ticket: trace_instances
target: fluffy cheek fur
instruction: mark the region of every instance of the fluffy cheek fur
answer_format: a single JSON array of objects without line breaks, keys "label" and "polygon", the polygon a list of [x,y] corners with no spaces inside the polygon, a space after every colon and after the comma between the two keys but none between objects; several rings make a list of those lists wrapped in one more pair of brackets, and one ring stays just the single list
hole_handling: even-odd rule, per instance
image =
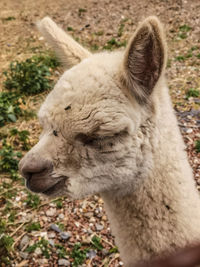
[{"label": "fluffy cheek fur", "polygon": [[[71,153],[67,153],[70,149],[65,146],[65,153],[61,152],[58,152],[55,164],[55,170],[54,168],[55,175],[64,175],[69,177],[66,183],[67,188],[63,189],[60,193],[76,199],[85,197],[89,195],[98,194],[102,194],[109,191],[115,192],[116,195],[122,196],[137,189],[145,178],[151,165],[151,153],[144,144],[144,138],[140,131],[140,134],[135,138],[128,136],[121,142],[114,143],[112,151],[108,151],[104,146],[99,150],[95,148],[85,146],[78,144],[71,147]],[[130,176],[134,177],[134,179],[130,181]],[[144,161],[144,158],[148,158],[149,159]]]}]

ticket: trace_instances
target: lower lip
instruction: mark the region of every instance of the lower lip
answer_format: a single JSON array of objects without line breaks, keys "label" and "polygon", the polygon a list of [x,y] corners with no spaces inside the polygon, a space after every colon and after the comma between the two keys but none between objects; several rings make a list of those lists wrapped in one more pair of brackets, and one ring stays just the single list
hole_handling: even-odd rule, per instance
[{"label": "lower lip", "polygon": [[42,193],[48,196],[49,195],[53,195],[51,194],[55,193],[57,188],[60,189],[62,186],[63,188],[65,184],[65,180],[67,179],[61,179],[63,180],[59,181],[51,187],[44,191]]}]

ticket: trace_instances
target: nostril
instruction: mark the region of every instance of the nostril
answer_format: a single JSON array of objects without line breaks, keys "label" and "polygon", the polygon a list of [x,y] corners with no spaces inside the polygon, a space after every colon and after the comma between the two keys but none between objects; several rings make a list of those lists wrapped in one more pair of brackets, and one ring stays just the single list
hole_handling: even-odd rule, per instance
[{"label": "nostril", "polygon": [[25,179],[30,180],[32,176],[41,175],[43,175],[48,172],[52,171],[52,169],[53,167],[51,162],[46,160],[31,158],[33,159],[28,158],[26,161],[26,158],[25,158],[20,167],[20,171],[22,175]]},{"label": "nostril", "polygon": [[36,175],[43,175],[51,170],[48,168],[40,168],[36,167],[35,169],[31,168],[32,169],[28,168],[22,168],[22,175],[25,179],[30,180],[33,175],[35,176]]}]

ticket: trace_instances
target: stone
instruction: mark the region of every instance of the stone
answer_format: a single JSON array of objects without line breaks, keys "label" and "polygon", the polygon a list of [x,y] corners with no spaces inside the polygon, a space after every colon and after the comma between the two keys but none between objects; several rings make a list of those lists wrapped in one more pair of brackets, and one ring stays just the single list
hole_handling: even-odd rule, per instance
[{"label": "stone", "polygon": [[91,250],[87,253],[87,257],[90,259],[93,259],[96,255],[96,254],[95,250]]},{"label": "stone", "polygon": [[55,245],[55,243],[53,239],[49,239],[48,241],[51,246],[54,247]]},{"label": "stone", "polygon": [[35,255],[41,255],[42,254],[42,250],[38,247],[37,247],[34,252]]},{"label": "stone", "polygon": [[57,227],[59,226],[55,224],[51,224],[50,228],[56,232],[60,233],[61,231],[59,227]]},{"label": "stone", "polygon": [[24,236],[21,241],[19,247],[21,251],[29,242],[29,238],[28,235],[24,235]]},{"label": "stone", "polygon": [[64,259],[59,259],[58,261],[58,265],[61,266],[61,265],[66,266],[70,266],[70,262],[68,260]]},{"label": "stone", "polygon": [[46,211],[46,215],[51,217],[55,215],[56,211],[56,208],[51,208]]},{"label": "stone", "polygon": [[49,232],[51,233],[48,233],[48,238],[51,238],[49,239],[54,238],[56,237],[56,234],[53,232]]},{"label": "stone", "polygon": [[67,240],[73,235],[69,232],[62,232],[61,231],[60,236],[63,240]]},{"label": "stone", "polygon": [[48,264],[48,260],[46,259],[38,259],[38,262],[39,266],[46,264]]},{"label": "stone", "polygon": [[19,254],[21,258],[26,259],[27,259],[29,254],[26,252],[24,252],[20,251]]},{"label": "stone", "polygon": [[109,253],[109,251],[108,250],[104,248],[104,250],[103,248],[101,252],[103,256],[107,256]]},{"label": "stone", "polygon": [[93,212],[87,212],[83,214],[86,218],[89,218],[93,217]]},{"label": "stone", "polygon": [[104,226],[100,224],[95,224],[96,230],[99,231],[103,230]]},{"label": "stone", "polygon": [[188,133],[188,134],[193,132],[194,131],[190,128],[186,128],[186,133]]},{"label": "stone", "polygon": [[94,217],[91,217],[89,221],[89,222],[93,223],[97,221],[96,220]]},{"label": "stone", "polygon": [[61,220],[64,219],[65,215],[64,217],[64,214],[60,213],[62,214],[58,214],[60,215],[58,216]]}]

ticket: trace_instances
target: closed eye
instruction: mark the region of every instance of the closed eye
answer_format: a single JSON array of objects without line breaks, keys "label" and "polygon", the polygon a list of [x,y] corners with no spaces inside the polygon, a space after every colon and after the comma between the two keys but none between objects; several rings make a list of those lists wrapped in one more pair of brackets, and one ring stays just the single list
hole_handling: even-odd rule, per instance
[{"label": "closed eye", "polygon": [[89,145],[90,146],[94,145],[94,143],[98,141],[98,138],[94,136],[87,135],[82,133],[80,133],[76,135],[75,139],[79,141],[85,145]]},{"label": "closed eye", "polygon": [[122,140],[121,139],[126,137],[128,133],[122,132],[118,133],[116,133],[112,136],[102,136],[92,135],[88,135],[81,133],[78,134],[75,139],[82,143],[85,146],[87,146],[93,149],[99,150],[98,151],[98,153],[105,154],[116,152],[120,149],[119,148],[118,144],[120,144]]}]

